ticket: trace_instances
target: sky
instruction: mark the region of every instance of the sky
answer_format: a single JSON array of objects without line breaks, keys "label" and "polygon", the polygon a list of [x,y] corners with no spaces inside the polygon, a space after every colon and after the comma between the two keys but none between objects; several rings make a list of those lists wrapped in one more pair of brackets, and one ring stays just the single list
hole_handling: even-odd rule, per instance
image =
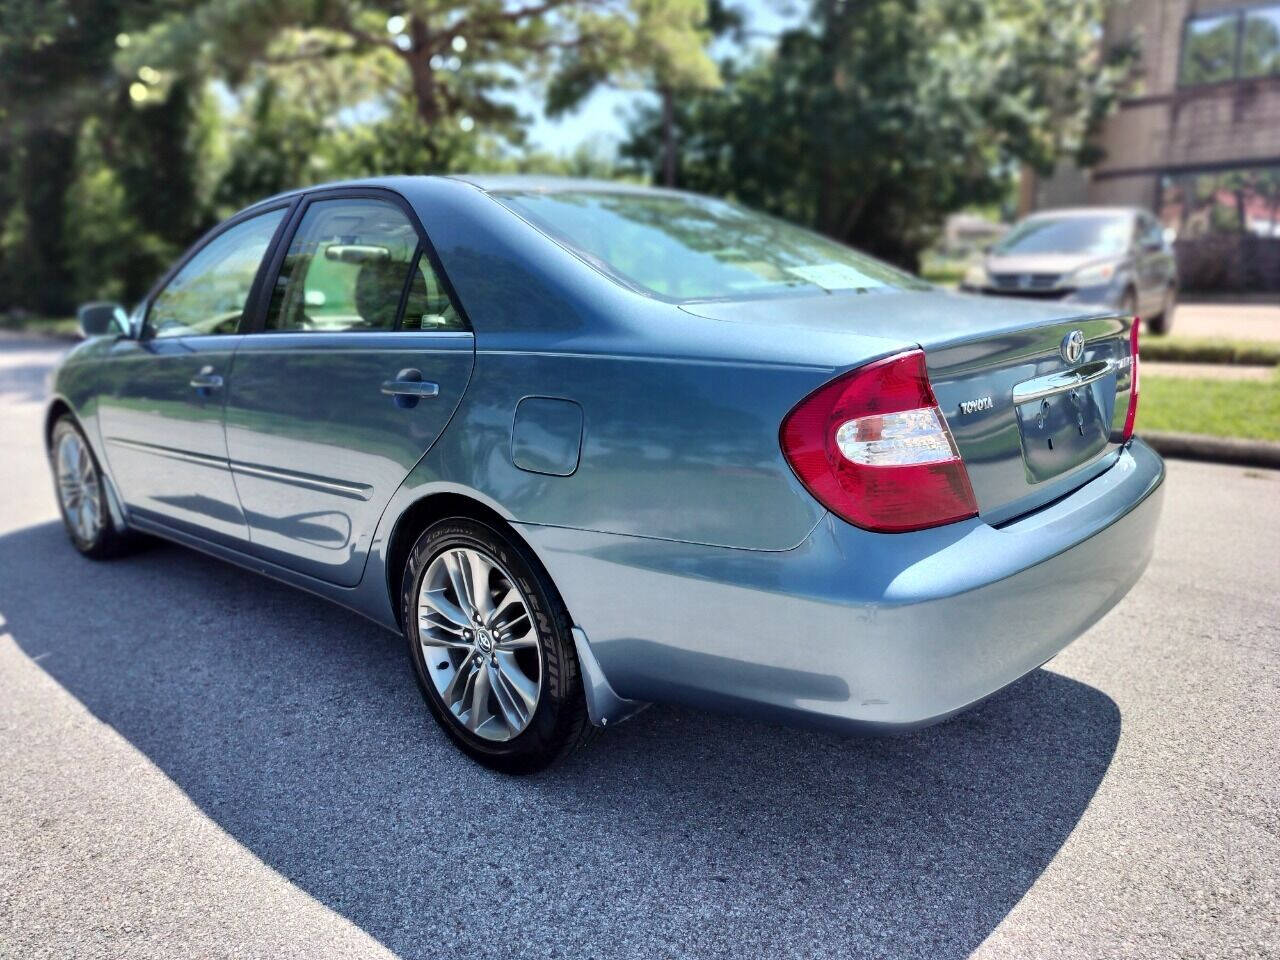
[{"label": "sky", "polygon": [[[611,153],[625,137],[626,117],[640,104],[654,101],[653,95],[645,91],[601,87],[577,111],[553,120],[542,113],[541,91],[525,91],[513,100],[521,112],[535,118],[528,132],[531,145],[555,154],[568,154],[583,142],[593,142],[602,152]],[[731,0],[731,4],[744,11],[752,43],[767,44],[771,35],[775,35],[798,21],[802,15],[798,0]],[[711,51],[717,58],[732,51],[733,44],[721,40]]]}]

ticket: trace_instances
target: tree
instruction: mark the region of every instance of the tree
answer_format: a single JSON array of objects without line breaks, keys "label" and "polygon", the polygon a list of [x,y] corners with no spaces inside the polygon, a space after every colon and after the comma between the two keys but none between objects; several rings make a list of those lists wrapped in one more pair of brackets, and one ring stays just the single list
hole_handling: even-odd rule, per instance
[{"label": "tree", "polygon": [[0,5],[0,119],[0,143],[9,168],[0,172],[6,182],[5,207],[0,213],[0,307],[16,304],[43,311],[65,310],[68,305],[63,199],[71,177],[77,130],[83,116],[102,94],[93,84],[109,72],[113,26],[121,14],[118,3],[86,4],[63,0],[32,3],[27,0],[4,0]]},{"label": "tree", "polygon": [[[664,6],[656,0],[409,0],[393,5],[377,0],[205,0],[189,11],[167,18],[146,32],[121,58],[126,69],[204,70],[224,76],[232,85],[240,85],[257,65],[283,66],[342,57],[349,71],[375,71],[385,82],[378,98],[387,113],[405,121],[410,107],[429,169],[450,168],[451,140],[478,128],[490,135],[518,142],[523,130],[522,120],[504,94],[529,77],[550,76],[596,49],[623,50],[636,57],[642,45],[655,59],[670,51],[673,61],[697,36],[696,27],[680,17],[662,17],[647,10]],[[631,37],[640,25],[647,28],[644,42]],[[403,139],[406,125],[400,122],[397,134]],[[667,7],[690,0],[666,0]]]},{"label": "tree", "polygon": [[[998,201],[1016,162],[1050,170],[1058,158],[1089,155],[1089,136],[1107,111],[1126,72],[1131,50],[1102,51],[1097,47],[1103,0],[815,0],[808,23],[783,34],[775,51],[741,63],[723,63],[724,90],[684,97],[676,110],[682,183],[690,188],[735,197],[912,268],[944,215],[965,204]],[[663,123],[656,110],[639,113],[623,155],[645,164],[658,155]]]},{"label": "tree", "polygon": [[[187,241],[200,220],[197,166],[207,144],[198,136],[203,87],[172,83],[163,101],[139,104],[129,96],[129,81],[115,71],[118,37],[176,8],[178,0],[0,0],[0,116],[0,153],[8,162],[0,172],[0,308],[18,307],[50,314],[70,311],[78,294],[94,296],[108,288],[128,296],[139,295],[177,245]],[[96,247],[97,234],[117,228],[115,247]],[[95,259],[87,250],[102,249],[107,256]],[[86,134],[96,141],[88,149],[83,143]],[[110,214],[115,223],[99,221]]]},{"label": "tree", "polygon": [[[706,0],[636,0],[633,4],[634,22],[617,24],[615,29],[604,33],[595,43],[575,50],[548,92],[548,115],[558,115],[576,106],[601,83],[637,84],[655,91],[659,95],[662,133],[660,154],[661,182],[670,188],[676,181],[675,102],[678,94],[720,87],[719,70],[705,50],[712,34],[713,15],[721,8],[709,9]],[[737,21],[721,13],[723,26]]]}]

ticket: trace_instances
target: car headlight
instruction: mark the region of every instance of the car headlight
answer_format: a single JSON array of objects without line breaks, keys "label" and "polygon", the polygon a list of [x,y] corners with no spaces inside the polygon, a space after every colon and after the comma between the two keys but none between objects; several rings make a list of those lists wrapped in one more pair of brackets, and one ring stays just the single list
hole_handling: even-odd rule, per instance
[{"label": "car headlight", "polygon": [[1082,267],[1069,276],[1069,285],[1075,287],[1089,287],[1102,285],[1110,282],[1116,271],[1116,265],[1111,263],[1104,263]]},{"label": "car headlight", "polygon": [[963,286],[973,288],[982,288],[988,285],[989,279],[986,269],[980,264],[976,264],[971,266],[965,271],[962,282]]}]

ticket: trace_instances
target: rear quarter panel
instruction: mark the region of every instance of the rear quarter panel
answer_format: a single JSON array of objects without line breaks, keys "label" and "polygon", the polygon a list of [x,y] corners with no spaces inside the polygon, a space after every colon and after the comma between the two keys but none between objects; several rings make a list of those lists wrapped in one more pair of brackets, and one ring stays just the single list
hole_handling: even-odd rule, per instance
[{"label": "rear quarter panel", "polygon": [[[609,280],[480,191],[465,184],[426,181],[408,191],[476,332],[476,366],[471,384],[450,427],[411,476],[394,508],[437,489],[473,490],[507,517],[522,522],[759,550],[785,550],[798,545],[826,512],[795,479],[780,450],[777,431],[785,415],[798,401],[841,369],[890,352],[894,344],[847,334],[818,335],[801,342],[781,328],[751,327],[704,318],[626,289]],[[567,477],[517,469],[511,453],[513,420],[518,403],[526,397],[564,398],[583,410],[582,450],[577,470]]]}]

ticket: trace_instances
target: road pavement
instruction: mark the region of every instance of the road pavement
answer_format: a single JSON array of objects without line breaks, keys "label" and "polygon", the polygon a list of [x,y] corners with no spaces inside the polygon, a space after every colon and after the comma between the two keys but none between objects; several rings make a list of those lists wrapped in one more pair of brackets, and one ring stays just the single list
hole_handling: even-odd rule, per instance
[{"label": "road pavement", "polygon": [[77,557],[60,529],[38,437],[44,376],[57,351],[37,341],[0,340],[0,957],[923,957],[931,958],[1280,956],[1280,473],[1170,462],[1165,516],[1151,569],[1118,608],[1046,667],[955,720],[908,736],[845,739],[658,705],[605,735],[562,767],[531,779],[507,779],[471,765],[430,723],[398,638],[325,602],[178,547],[164,545],[106,564]]}]

